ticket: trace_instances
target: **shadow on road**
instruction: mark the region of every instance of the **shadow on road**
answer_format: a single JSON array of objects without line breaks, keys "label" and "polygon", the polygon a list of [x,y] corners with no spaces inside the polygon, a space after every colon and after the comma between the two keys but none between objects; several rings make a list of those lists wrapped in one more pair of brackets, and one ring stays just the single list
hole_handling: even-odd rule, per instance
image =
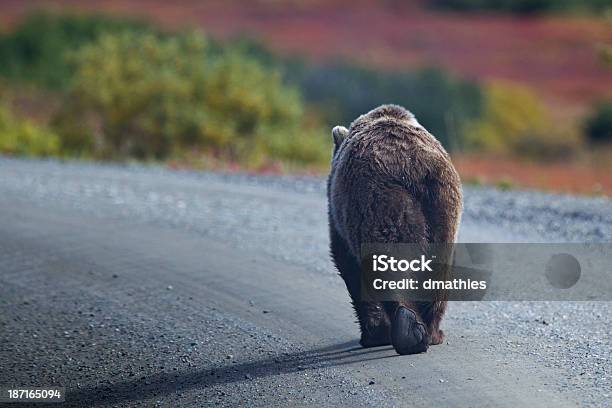
[{"label": "shadow on road", "polygon": [[249,362],[229,364],[225,366],[201,370],[167,373],[161,373],[128,381],[67,392],[66,403],[71,406],[86,406],[104,404],[112,404],[129,401],[143,400],[147,399],[196,388],[205,388],[219,384],[225,384],[290,373],[310,369],[338,366],[360,362],[395,357],[396,353],[388,354],[393,349],[389,346],[366,349],[360,347],[357,341],[348,341],[311,350],[290,354],[283,356]]}]

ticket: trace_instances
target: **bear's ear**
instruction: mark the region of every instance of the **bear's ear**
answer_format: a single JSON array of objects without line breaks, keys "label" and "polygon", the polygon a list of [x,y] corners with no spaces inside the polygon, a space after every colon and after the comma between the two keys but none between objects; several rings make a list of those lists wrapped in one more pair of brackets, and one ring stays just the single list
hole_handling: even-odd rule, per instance
[{"label": "bear's ear", "polygon": [[332,134],[335,147],[338,148],[346,137],[347,137],[349,132],[347,128],[343,126],[335,126],[332,130]]}]

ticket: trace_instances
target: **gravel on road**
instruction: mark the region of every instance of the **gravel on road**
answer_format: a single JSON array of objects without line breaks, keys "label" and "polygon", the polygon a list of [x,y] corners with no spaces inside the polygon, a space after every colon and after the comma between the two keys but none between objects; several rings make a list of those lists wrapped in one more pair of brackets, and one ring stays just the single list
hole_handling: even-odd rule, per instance
[{"label": "gravel on road", "polygon": [[[246,175],[167,170],[160,166],[99,164],[0,158],[0,382],[27,385],[66,385],[74,404],[177,405],[382,405],[426,405],[432,403],[473,406],[496,400],[500,406],[513,406],[512,391],[525,390],[524,402],[542,406],[553,398],[579,406],[604,406],[610,402],[612,349],[610,302],[452,302],[443,326],[448,335],[447,344],[412,359],[393,358],[392,350],[360,350],[356,344],[357,334],[344,288],[329,260],[324,179],[314,177]],[[589,198],[523,191],[501,191],[484,187],[465,187],[465,207],[460,233],[462,242],[612,242],[612,201],[606,198]],[[235,258],[225,272],[217,257]],[[225,282],[223,277],[236,272],[235,282]],[[504,394],[502,387],[517,387]]]}]

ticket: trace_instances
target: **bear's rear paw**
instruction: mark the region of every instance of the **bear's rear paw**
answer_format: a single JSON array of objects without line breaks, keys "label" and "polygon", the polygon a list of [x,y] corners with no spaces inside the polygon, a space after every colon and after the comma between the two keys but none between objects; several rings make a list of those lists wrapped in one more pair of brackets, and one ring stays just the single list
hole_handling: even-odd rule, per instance
[{"label": "bear's rear paw", "polygon": [[382,322],[376,325],[366,325],[365,329],[361,333],[360,345],[365,348],[372,347],[387,345],[391,344],[389,329],[389,323]]},{"label": "bear's rear paw", "polygon": [[393,346],[397,353],[402,355],[419,353],[427,351],[429,341],[426,328],[423,324],[418,321],[415,312],[405,307],[401,306],[397,308],[392,324],[392,329],[391,338]]},{"label": "bear's rear paw", "polygon": [[361,340],[359,340],[359,344],[361,344],[361,347],[366,347],[364,348],[372,347],[385,346],[391,344],[388,333],[386,336],[373,336],[366,334],[361,334]]}]

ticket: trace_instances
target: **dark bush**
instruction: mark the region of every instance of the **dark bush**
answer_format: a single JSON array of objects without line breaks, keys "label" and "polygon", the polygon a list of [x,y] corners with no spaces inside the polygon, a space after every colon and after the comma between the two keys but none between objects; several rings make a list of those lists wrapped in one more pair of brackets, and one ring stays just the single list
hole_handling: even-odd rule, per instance
[{"label": "dark bush", "polygon": [[88,43],[93,41],[105,32],[136,31],[152,31],[151,27],[146,23],[134,20],[120,19],[99,15],[82,15],[66,13],[57,14],[50,12],[40,11],[27,16],[13,31],[0,36],[0,75],[13,80],[30,81],[46,87],[57,89],[64,88],[68,83],[71,77],[70,67],[65,58],[67,52],[71,52]]},{"label": "dark bush", "polygon": [[592,114],[585,120],[585,131],[588,138],[592,143],[612,142],[612,101],[604,101],[595,106]]},{"label": "dark bush", "polygon": [[611,7],[609,0],[429,0],[429,4],[433,7],[459,11],[496,11],[511,12],[521,14],[528,14],[533,13],[578,11],[597,12]]},{"label": "dark bush", "polygon": [[478,85],[472,82],[456,79],[440,69],[427,69],[409,72],[384,72],[346,64],[335,64],[331,65],[297,67],[293,65],[288,71],[288,81],[299,84],[306,101],[318,107],[328,125],[342,124],[347,125],[359,115],[364,113],[383,103],[392,103],[402,105],[414,113],[420,122],[429,130],[448,148],[452,150],[462,145],[462,129],[469,120],[479,116],[482,108],[482,95]]}]

